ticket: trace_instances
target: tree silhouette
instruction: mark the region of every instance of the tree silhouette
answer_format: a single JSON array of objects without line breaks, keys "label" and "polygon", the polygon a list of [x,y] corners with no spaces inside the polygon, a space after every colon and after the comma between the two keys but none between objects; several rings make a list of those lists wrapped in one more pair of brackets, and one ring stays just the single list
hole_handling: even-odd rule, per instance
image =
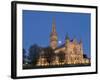
[{"label": "tree silhouette", "polygon": [[85,58],[88,58],[86,54],[83,54],[84,59]]},{"label": "tree silhouette", "polygon": [[26,55],[26,51],[23,47],[23,64],[27,63],[26,62],[25,59],[27,58]]},{"label": "tree silhouette", "polygon": [[37,60],[39,56],[40,48],[38,45],[34,44],[35,45],[30,46],[29,50],[29,54],[30,64],[35,65],[36,65]]},{"label": "tree silhouette", "polygon": [[65,58],[65,53],[61,51],[60,51],[57,56],[59,57],[59,62],[62,62],[60,63],[64,62]]},{"label": "tree silhouette", "polygon": [[50,47],[48,47],[44,49],[46,58],[48,63],[50,64],[54,61],[55,57],[55,55],[54,50]]}]

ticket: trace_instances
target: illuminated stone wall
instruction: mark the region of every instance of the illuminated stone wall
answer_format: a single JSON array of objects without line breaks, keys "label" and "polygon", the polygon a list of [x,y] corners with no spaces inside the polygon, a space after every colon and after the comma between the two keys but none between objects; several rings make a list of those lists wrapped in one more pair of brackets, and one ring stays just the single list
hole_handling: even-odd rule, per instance
[{"label": "illuminated stone wall", "polygon": [[58,65],[73,64],[86,64],[90,63],[90,60],[86,58],[83,57],[84,52],[83,54],[83,48],[82,41],[78,42],[76,39],[70,40],[70,39],[67,35],[66,38],[65,43],[63,47],[59,48],[57,45],[58,41],[58,38],[56,30],[55,22],[53,22],[52,29],[52,31],[50,35],[50,46],[54,51],[54,52],[56,55],[60,53],[60,52],[64,52],[60,54],[64,54],[63,53],[65,54],[65,58],[63,62],[61,62],[59,61],[59,57],[57,56],[55,56],[54,62],[53,60],[51,64],[50,64],[45,60],[47,60],[45,56],[41,56],[40,54],[40,56],[37,63],[37,66],[43,66],[54,65]]}]

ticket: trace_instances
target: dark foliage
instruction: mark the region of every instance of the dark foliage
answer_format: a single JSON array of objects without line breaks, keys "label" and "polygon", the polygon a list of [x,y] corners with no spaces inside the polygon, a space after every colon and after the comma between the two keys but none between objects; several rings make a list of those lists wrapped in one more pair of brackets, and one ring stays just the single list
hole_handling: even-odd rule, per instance
[{"label": "dark foliage", "polygon": [[44,49],[46,58],[48,63],[50,64],[54,61],[55,57],[55,55],[54,50],[50,47],[48,47]]},{"label": "dark foliage", "polygon": [[26,55],[26,51],[23,47],[23,63],[24,65],[26,61],[24,60],[27,58]]},{"label": "dark foliage", "polygon": [[59,57],[59,62],[64,62],[65,58],[65,53],[61,51],[60,51],[57,56]]},{"label": "dark foliage", "polygon": [[36,65],[37,60],[39,56],[39,54],[41,50],[41,48],[37,45],[36,44],[32,45],[29,49],[29,54],[30,64]]},{"label": "dark foliage", "polygon": [[86,54],[83,54],[84,59],[85,58],[88,58]]}]

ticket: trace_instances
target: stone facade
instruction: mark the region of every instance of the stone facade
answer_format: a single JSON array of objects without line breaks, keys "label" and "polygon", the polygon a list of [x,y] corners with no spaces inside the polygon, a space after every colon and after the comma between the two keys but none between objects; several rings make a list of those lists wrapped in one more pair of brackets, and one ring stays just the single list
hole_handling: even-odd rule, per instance
[{"label": "stone facade", "polygon": [[50,46],[56,55],[58,55],[60,52],[60,54],[64,54],[65,56],[64,60],[61,62],[59,61],[59,57],[57,56],[55,56],[55,60],[51,63],[53,64],[49,64],[46,60],[47,60],[46,57],[40,55],[39,60],[38,58],[37,66],[42,66],[53,65],[57,65],[72,64],[89,64],[90,62],[91,61],[87,58],[84,58],[83,55],[84,54],[83,49],[82,41],[78,42],[76,39],[70,40],[70,39],[67,35],[66,37],[64,45],[62,47],[58,47],[57,42],[58,44],[58,36],[57,35],[55,22],[53,22],[52,27],[52,31],[50,35]]}]

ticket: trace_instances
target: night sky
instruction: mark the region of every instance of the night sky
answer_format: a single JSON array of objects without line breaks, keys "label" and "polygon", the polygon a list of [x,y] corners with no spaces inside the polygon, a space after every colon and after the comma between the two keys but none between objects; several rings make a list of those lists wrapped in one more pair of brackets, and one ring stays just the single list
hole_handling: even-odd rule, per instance
[{"label": "night sky", "polygon": [[56,25],[56,29],[58,36],[58,45],[62,45],[60,44],[64,43],[66,34],[70,37],[70,39],[76,38],[78,41],[82,40],[83,45],[84,53],[87,54],[88,57],[90,57],[90,33],[91,35],[90,27],[91,25],[90,21],[91,15],[88,13],[77,13],[61,12],[55,12],[39,11],[23,10],[23,48],[28,52],[29,47],[34,44],[36,44],[42,47],[44,47],[49,46],[50,32],[51,34],[53,20],[55,20]]}]

